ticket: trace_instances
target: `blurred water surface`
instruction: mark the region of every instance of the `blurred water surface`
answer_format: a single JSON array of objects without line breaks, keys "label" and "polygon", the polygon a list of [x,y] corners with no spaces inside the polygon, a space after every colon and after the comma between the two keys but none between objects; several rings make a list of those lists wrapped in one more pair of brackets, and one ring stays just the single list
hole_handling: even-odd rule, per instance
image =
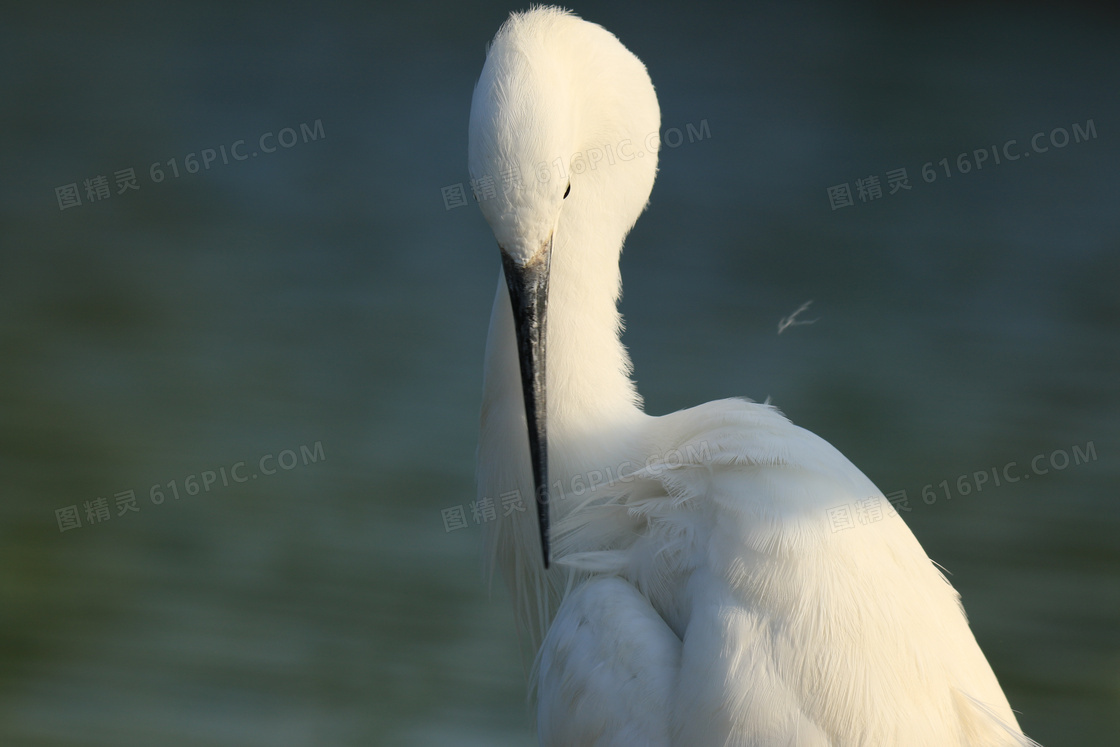
[{"label": "blurred water surface", "polygon": [[[0,745],[532,745],[522,663],[503,589],[489,598],[477,564],[481,530],[469,514],[483,342],[499,261],[476,207],[446,208],[443,188],[465,183],[466,114],[485,46],[510,7],[235,4],[10,6],[0,30]],[[1116,488],[1120,474],[1120,212],[1117,17],[1083,6],[977,6],[889,12],[869,5],[800,3],[751,6],[589,3],[574,9],[613,31],[646,62],[660,96],[666,140],[658,186],[623,255],[627,339],[648,409],[658,414],[723,396],[769,397],[793,419],[836,444],[886,492],[907,490],[910,526],[962,593],[974,628],[1026,730],[1046,745],[1115,744],[1120,733],[1120,520]],[[1010,142],[1022,157],[960,171],[956,157]],[[1032,136],[1059,128],[1071,142],[1028,154]],[[777,322],[811,298],[805,324],[777,333]],[[849,183],[853,205],[830,210],[828,187]],[[448,533],[441,511],[462,505],[470,525]],[[878,176],[883,197],[859,200],[857,179]],[[110,196],[90,201],[84,180],[105,176]],[[75,184],[82,204],[63,209],[55,188]],[[890,191],[886,172],[905,167],[911,189]],[[82,526],[62,531],[56,511],[74,506]],[[118,193],[117,172],[134,169],[137,188]],[[104,498],[108,518],[92,522],[85,509]],[[993,469],[1021,479],[994,485]]]}]

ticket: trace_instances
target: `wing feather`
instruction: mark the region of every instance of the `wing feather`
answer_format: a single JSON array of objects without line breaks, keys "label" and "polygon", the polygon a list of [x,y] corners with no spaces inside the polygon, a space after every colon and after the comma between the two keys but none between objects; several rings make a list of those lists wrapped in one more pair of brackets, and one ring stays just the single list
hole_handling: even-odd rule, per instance
[{"label": "wing feather", "polygon": [[560,607],[543,643],[538,664],[538,732],[542,747],[585,745],[589,747],[669,746],[669,717],[679,663],[681,643],[647,601],[633,586],[614,576],[589,580],[569,594]]}]

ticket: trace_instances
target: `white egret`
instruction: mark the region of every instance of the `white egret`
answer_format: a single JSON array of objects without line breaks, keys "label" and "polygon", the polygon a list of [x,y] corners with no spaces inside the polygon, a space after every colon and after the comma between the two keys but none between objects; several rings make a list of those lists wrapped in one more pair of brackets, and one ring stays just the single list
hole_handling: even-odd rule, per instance
[{"label": "white egret", "polygon": [[[493,41],[471,103],[468,162],[483,214],[495,234],[503,263],[487,343],[478,468],[480,500],[493,505],[498,518],[487,523],[488,559],[504,574],[537,657],[534,673],[542,745],[867,745],[872,746],[1029,745],[992,670],[973,637],[956,593],[872,482],[826,441],[792,424],[773,407],[733,398],[658,417],[643,413],[621,340],[619,255],[625,237],[646,205],[655,178],[660,112],[645,66],[609,32],[561,9],[540,7],[510,16]],[[831,509],[845,506],[879,518],[835,532]]]}]

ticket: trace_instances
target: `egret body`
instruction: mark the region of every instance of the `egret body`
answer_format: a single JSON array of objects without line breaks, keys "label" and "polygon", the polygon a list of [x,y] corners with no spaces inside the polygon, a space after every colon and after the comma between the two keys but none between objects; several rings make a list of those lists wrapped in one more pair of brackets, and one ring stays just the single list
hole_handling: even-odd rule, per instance
[{"label": "egret body", "polygon": [[[969,627],[957,594],[872,482],[826,441],[792,424],[773,407],[732,398],[658,417],[644,414],[621,339],[619,254],[625,237],[647,203],[656,175],[659,105],[644,65],[609,32],[560,9],[544,7],[513,15],[495,36],[474,93],[469,130],[469,170],[476,184],[490,184],[478,201],[501,249],[502,265],[487,342],[478,464],[479,495],[494,502],[498,519],[487,523],[487,559],[509,584],[520,623],[537,655],[534,674],[541,745],[683,745],[898,746],[1029,745]],[[883,518],[842,532],[831,531],[828,508],[861,502]]]}]

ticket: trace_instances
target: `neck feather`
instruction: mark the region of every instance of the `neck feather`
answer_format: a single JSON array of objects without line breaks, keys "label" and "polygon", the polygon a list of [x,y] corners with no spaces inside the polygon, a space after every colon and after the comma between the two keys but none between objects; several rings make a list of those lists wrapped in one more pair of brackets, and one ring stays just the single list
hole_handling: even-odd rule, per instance
[{"label": "neck feather", "polygon": [[[551,266],[547,320],[546,360],[551,510],[555,527],[577,503],[571,496],[574,479],[607,467],[615,467],[633,456],[640,421],[644,418],[632,379],[630,359],[620,340],[621,318],[617,310],[620,282],[618,259],[624,231],[582,231],[575,208],[557,226]],[[565,578],[561,565],[546,574],[541,568],[521,384],[510,302],[504,279],[499,277],[488,338],[478,460],[478,498],[492,500],[497,518],[485,524],[488,570],[501,569],[515,598],[520,627],[527,632],[534,652],[562,594]],[[515,491],[522,497],[525,511],[506,511],[505,503]]]}]

